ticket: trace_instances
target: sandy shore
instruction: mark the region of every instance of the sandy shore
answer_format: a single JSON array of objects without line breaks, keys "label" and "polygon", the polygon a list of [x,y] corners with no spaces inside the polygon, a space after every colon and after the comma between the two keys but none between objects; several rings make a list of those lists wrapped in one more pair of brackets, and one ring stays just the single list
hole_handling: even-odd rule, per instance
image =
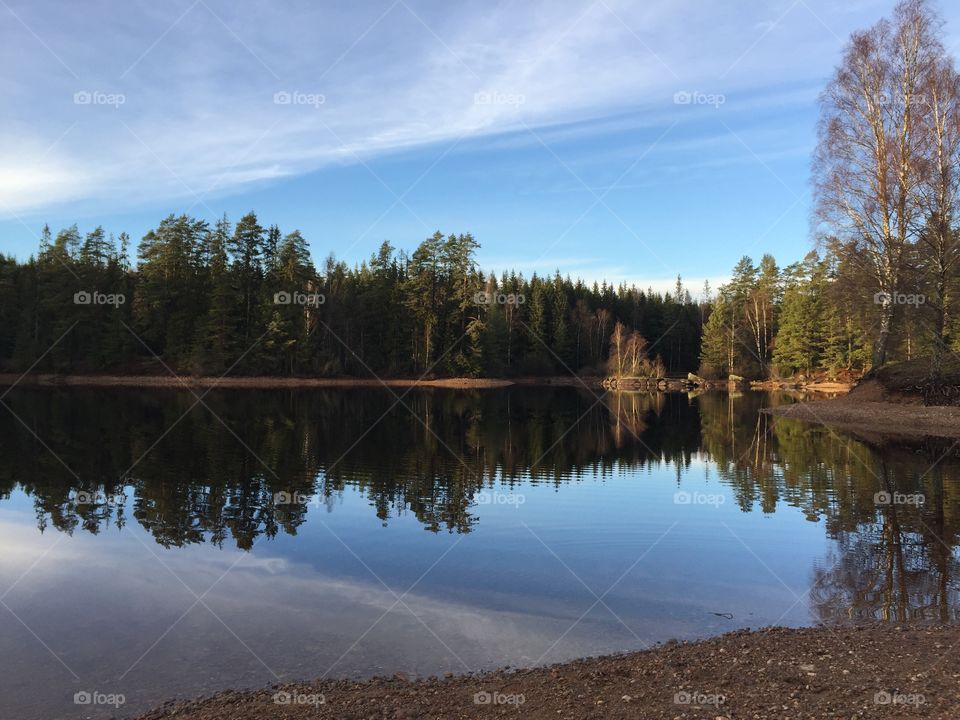
[{"label": "sandy shore", "polygon": [[869,438],[893,440],[901,439],[909,440],[927,437],[960,438],[960,407],[931,407],[893,402],[869,401],[850,396],[829,400],[806,402],[769,408],[762,411],[775,415],[824,425],[851,432]]},{"label": "sandy shore", "polygon": [[357,682],[345,680],[290,684],[252,692],[228,691],[210,698],[164,706],[140,716],[140,720],[261,720],[267,718],[378,718],[486,718],[490,717],[656,719],[827,718],[921,717],[934,720],[960,717],[960,654],[953,648],[960,640],[960,628],[878,625],[855,627],[740,631],[697,643],[671,643],[646,652],[582,660],[551,667],[410,681],[402,676]]}]

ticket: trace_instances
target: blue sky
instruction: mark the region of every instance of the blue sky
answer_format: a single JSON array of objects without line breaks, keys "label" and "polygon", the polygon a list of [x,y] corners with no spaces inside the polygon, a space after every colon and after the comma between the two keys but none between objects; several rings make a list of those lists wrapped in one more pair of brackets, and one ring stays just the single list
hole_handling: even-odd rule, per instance
[{"label": "blue sky", "polygon": [[[890,1],[781,0],[710,3],[704,0],[435,2],[388,0],[364,2],[177,0],[144,3],[0,0],[0,83],[6,103],[0,121],[0,252],[25,258],[34,251],[42,224],[129,232],[135,240],[167,213],[189,212],[211,220],[226,211],[233,219],[254,208],[263,221],[305,233],[317,262],[331,252],[351,263],[368,257],[384,239],[408,251],[432,231],[472,232],[482,244],[478,259],[486,270],[506,267],[666,287],[679,272],[695,292],[708,277],[717,285],[741,255],[772,252],[783,264],[798,259],[809,249],[809,157],[815,138],[816,98],[852,30],[870,25],[893,8]],[[952,52],[960,45],[960,7],[940,3]]]}]

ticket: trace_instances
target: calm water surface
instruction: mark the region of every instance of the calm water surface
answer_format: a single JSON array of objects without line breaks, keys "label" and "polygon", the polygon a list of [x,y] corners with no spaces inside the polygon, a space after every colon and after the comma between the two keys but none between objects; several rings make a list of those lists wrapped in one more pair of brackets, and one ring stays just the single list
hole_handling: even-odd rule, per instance
[{"label": "calm water surface", "polygon": [[[0,646],[5,662],[0,695],[0,718],[124,717],[168,699],[315,676],[359,677],[403,671],[412,676],[563,661],[580,656],[645,648],[671,638],[697,638],[743,627],[847,622],[875,618],[896,622],[953,621],[958,611],[956,547],[960,528],[960,471],[949,444],[881,451],[834,432],[758,413],[762,405],[788,401],[787,397],[723,393],[596,396],[573,388],[409,392],[400,402],[388,391],[210,392],[200,403],[187,391],[15,388],[0,411]],[[75,692],[124,694],[120,709],[74,704]]]}]

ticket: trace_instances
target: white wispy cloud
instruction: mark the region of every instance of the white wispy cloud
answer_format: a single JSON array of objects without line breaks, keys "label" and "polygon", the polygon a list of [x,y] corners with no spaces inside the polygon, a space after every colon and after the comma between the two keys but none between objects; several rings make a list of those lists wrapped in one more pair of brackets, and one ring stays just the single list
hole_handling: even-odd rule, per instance
[{"label": "white wispy cloud", "polygon": [[[222,0],[179,0],[173,3],[51,2],[36,4],[18,0],[0,8],[0,86],[8,100],[0,127],[0,211],[29,212],[69,202],[137,204],[177,197],[194,202],[341,163],[364,162],[379,155],[426,145],[513,134],[513,142],[536,142],[527,129],[557,138],[628,128],[630,123],[663,124],[695,118],[694,109],[674,105],[673,93],[686,90],[736,97],[743,112],[809,100],[809,85],[827,71],[838,41],[801,3],[776,23],[791,4],[785,0],[731,11],[692,0],[646,3],[587,0],[448,4],[402,0],[377,3],[251,2],[229,4]],[[842,36],[862,21],[861,14],[834,9],[824,0],[807,4]],[[887,10],[877,1],[861,10],[869,17]],[[790,43],[802,43],[804,52],[783,52]]]}]

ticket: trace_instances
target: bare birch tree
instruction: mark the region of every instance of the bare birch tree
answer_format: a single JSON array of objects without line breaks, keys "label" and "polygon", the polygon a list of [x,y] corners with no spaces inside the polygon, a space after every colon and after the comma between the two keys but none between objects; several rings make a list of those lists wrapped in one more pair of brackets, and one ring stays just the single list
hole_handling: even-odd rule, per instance
[{"label": "bare birch tree", "polygon": [[892,21],[884,19],[866,31],[853,34],[838,68],[821,98],[821,116],[814,170],[817,220],[840,240],[832,248],[838,255],[855,263],[871,281],[880,314],[873,352],[873,366],[884,364],[897,308],[894,300],[902,280],[906,252],[922,227],[923,207],[921,190],[924,149],[924,90],[945,51],[937,37],[941,24],[926,0],[902,0],[895,8]]},{"label": "bare birch tree", "polygon": [[925,224],[918,238],[918,268],[925,281],[926,303],[933,313],[934,321],[930,381],[933,386],[939,382],[943,357],[948,349],[953,307],[953,287],[960,258],[960,245],[955,227],[958,200],[960,196],[960,90],[960,80],[951,58],[943,57],[938,61],[927,79],[924,94],[928,109],[925,128],[928,145],[925,154],[927,159],[924,171],[925,182],[921,185],[921,199],[925,212]]}]

